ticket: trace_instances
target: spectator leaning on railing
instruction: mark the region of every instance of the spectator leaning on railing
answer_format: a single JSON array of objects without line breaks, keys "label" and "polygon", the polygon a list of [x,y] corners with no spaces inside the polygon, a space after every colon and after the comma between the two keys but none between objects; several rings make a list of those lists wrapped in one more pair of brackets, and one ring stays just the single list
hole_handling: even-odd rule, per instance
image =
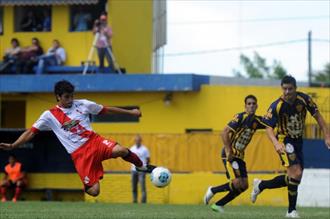
[{"label": "spectator leaning on railing", "polygon": [[43,50],[41,46],[40,45],[38,38],[34,38],[36,37],[32,38],[32,45],[21,49],[19,54],[16,66],[16,73],[32,73],[33,65],[34,67],[37,63],[37,57],[43,54]]},{"label": "spectator leaning on railing", "polygon": [[46,54],[39,57],[38,65],[37,67],[36,74],[42,74],[47,66],[54,66],[63,65],[66,60],[66,53],[64,49],[64,48],[61,47],[60,43],[56,38],[54,41],[53,39],[53,44],[51,48],[49,48]]},{"label": "spectator leaning on railing", "polygon": [[18,39],[12,37],[11,42],[12,47],[7,49],[6,48],[5,54],[3,58],[3,61],[0,66],[0,73],[5,73],[10,71],[10,67],[14,64],[20,51],[20,47]]}]

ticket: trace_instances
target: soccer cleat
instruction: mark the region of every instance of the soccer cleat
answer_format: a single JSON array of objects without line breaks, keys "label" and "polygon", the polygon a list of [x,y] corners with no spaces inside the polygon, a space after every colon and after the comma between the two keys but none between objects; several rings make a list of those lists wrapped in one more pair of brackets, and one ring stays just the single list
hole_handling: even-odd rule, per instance
[{"label": "soccer cleat", "polygon": [[290,213],[288,212],[287,212],[285,217],[288,218],[300,218],[300,217],[297,211],[295,210],[291,211]]},{"label": "soccer cleat", "polygon": [[154,168],[155,170],[156,166],[147,164],[148,165],[144,165],[140,167],[135,167],[138,172],[142,172],[151,173],[153,170]]},{"label": "soccer cleat", "polygon": [[214,195],[212,191],[211,190],[212,187],[211,186],[209,187],[208,188],[204,196],[203,200],[205,205],[208,205],[209,202]]},{"label": "soccer cleat", "polygon": [[212,204],[211,207],[212,210],[219,213],[223,213],[224,211],[224,210],[222,206],[215,205],[217,204]]},{"label": "soccer cleat", "polygon": [[14,197],[12,200],[12,202],[16,203],[17,202],[17,198]]},{"label": "soccer cleat", "polygon": [[254,178],[253,184],[253,188],[251,194],[251,202],[254,203],[256,202],[257,197],[260,193],[261,192],[259,188],[259,184],[261,183],[261,180],[256,178],[255,180]]},{"label": "soccer cleat", "polygon": [[7,201],[5,197],[4,196],[1,200],[1,202],[6,202]]}]

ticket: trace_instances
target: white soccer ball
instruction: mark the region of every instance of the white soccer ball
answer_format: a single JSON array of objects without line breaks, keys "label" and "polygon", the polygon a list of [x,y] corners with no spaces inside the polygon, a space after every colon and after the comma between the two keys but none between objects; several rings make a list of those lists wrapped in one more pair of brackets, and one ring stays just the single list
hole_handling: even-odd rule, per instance
[{"label": "white soccer ball", "polygon": [[167,168],[163,167],[156,167],[152,172],[150,176],[151,180],[152,183],[157,187],[164,187],[168,185],[170,183],[171,179],[171,173]]}]

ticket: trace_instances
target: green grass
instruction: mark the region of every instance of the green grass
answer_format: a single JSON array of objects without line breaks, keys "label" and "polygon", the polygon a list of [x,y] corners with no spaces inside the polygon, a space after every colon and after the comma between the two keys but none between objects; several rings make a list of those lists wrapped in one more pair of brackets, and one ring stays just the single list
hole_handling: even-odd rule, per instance
[{"label": "green grass", "polygon": [[[95,203],[73,202],[22,202],[14,203],[9,202],[5,203],[0,203],[0,219],[11,218],[31,218],[35,219],[40,218],[57,218],[111,218],[115,219],[128,218],[136,219],[167,218],[178,219],[182,218],[209,219],[215,218],[238,219],[275,219],[284,218],[286,208],[282,207],[232,206],[225,207],[225,213],[217,213],[210,210],[210,206],[196,205],[178,205],[128,204],[113,204]],[[297,209],[301,218],[330,219],[330,208],[302,208],[303,207]]]}]

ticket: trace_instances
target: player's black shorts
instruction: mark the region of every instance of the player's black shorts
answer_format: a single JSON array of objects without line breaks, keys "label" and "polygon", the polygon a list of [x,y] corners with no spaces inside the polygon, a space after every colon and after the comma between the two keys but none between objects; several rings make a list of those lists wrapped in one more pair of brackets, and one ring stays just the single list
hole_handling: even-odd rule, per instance
[{"label": "player's black shorts", "polygon": [[225,152],[224,148],[223,148],[221,156],[226,170],[226,173],[227,179],[232,179],[241,177],[242,178],[247,178],[246,162],[242,160],[242,159],[234,157],[232,161],[227,161]]},{"label": "player's black shorts", "polygon": [[285,146],[285,153],[281,154],[280,157],[283,166],[288,167],[296,164],[300,164],[301,167],[304,168],[303,151],[303,142],[302,138],[294,139],[287,137],[285,137],[283,142]]}]

